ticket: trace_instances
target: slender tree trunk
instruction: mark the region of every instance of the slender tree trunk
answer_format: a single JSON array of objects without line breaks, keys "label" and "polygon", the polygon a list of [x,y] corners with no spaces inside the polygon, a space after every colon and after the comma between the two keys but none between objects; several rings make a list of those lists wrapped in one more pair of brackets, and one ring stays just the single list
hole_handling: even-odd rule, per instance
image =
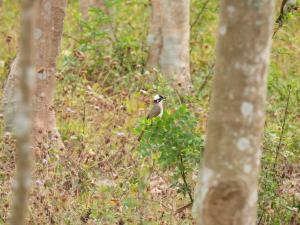
[{"label": "slender tree trunk", "polygon": [[[45,142],[50,143],[54,146],[59,148],[64,147],[57,129],[53,102],[55,85],[56,61],[58,55],[63,28],[63,22],[65,14],[66,0],[41,0],[36,1],[35,8],[36,11],[34,21],[34,42],[36,49],[34,56],[36,88],[34,93],[33,108],[34,109],[33,116],[33,144],[36,147]],[[18,106],[18,97],[15,90],[18,88],[19,61],[19,57],[17,56],[13,63],[5,86],[3,102],[4,104],[4,116],[6,131],[11,131],[12,126],[17,104]]]},{"label": "slender tree trunk", "polygon": [[21,25],[20,51],[19,64],[20,69],[19,80],[19,87],[16,91],[19,97],[19,104],[17,110],[15,123],[16,145],[16,177],[13,183],[13,199],[11,211],[11,225],[21,225],[25,224],[25,220],[27,204],[27,198],[31,181],[30,169],[31,171],[31,148],[30,144],[31,120],[31,106],[33,83],[34,79],[33,78],[34,74],[32,65],[33,47],[32,38],[33,40],[33,0],[22,0]]},{"label": "slender tree trunk", "polygon": [[191,84],[189,60],[189,49],[190,27],[189,23],[190,19],[190,0],[179,0],[175,1],[171,0],[151,0],[152,6],[152,12],[150,28],[148,38],[149,52],[149,56],[147,64],[148,68],[160,68],[162,72],[174,87],[185,90],[190,88]]},{"label": "slender tree trunk", "polygon": [[264,112],[266,93],[267,70],[271,45],[271,39],[273,27],[274,0],[259,1],[221,0],[221,14],[216,55],[217,59],[216,64],[212,99],[211,102],[205,153],[197,187],[196,186],[195,202],[193,208],[193,214],[196,218],[199,225],[252,225],[256,224],[257,183],[261,152],[261,140],[264,124]]}]

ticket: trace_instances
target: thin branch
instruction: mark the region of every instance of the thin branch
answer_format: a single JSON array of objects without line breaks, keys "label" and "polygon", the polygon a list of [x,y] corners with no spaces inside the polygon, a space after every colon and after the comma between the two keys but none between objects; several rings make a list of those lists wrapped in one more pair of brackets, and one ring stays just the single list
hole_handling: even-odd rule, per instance
[{"label": "thin branch", "polygon": [[209,80],[209,78],[211,78],[213,74],[213,69],[215,64],[214,63],[210,69],[209,68],[209,72],[208,74],[205,78],[203,82],[198,90],[197,94],[198,93],[199,93],[204,89],[207,84]]},{"label": "thin branch", "polygon": [[205,10],[209,2],[209,0],[206,0],[203,5],[201,9],[197,15],[196,20],[195,18],[194,22],[192,22],[190,26],[190,30],[194,29],[193,28],[198,22],[201,18],[203,13]]},{"label": "thin branch", "polygon": [[260,217],[258,221],[257,225],[260,225],[264,216],[265,211],[264,210]]},{"label": "thin branch", "polygon": [[280,14],[279,15],[277,19],[276,18],[276,23],[278,23],[278,25],[277,29],[275,29],[273,34],[273,38],[280,29],[281,28],[282,28],[285,16],[290,12],[294,10],[297,10],[298,8],[298,6],[294,5],[293,6],[289,8],[288,2],[289,4],[288,0],[283,0],[281,4]]},{"label": "thin branch", "polygon": [[276,22],[280,24],[281,23],[283,22],[284,14],[285,14],[284,9],[287,2],[287,0],[283,0],[281,4],[280,14],[276,21]]},{"label": "thin branch", "polygon": [[132,197],[132,199],[141,200],[149,202],[155,203],[159,205],[172,212],[173,214],[173,210],[169,207],[163,203],[159,201],[152,199],[144,198],[140,198]]},{"label": "thin branch", "polygon": [[190,207],[192,207],[193,203],[191,202],[187,204],[182,207],[181,207],[175,211],[175,214],[181,213],[181,212]]},{"label": "thin branch", "polygon": [[67,38],[71,39],[78,43],[80,43],[80,40],[79,40],[75,38],[71,35],[70,35],[67,33],[63,33],[63,36]]},{"label": "thin branch", "polygon": [[273,167],[273,172],[275,172],[278,158],[278,156],[280,152],[283,138],[285,127],[286,121],[288,114],[288,109],[290,98],[291,90],[291,86],[289,86],[288,95],[286,102],[285,110],[282,124],[281,129],[280,137],[279,142],[277,146],[276,151],[275,159]]},{"label": "thin branch", "polygon": [[186,175],[186,171],[183,160],[182,154],[181,150],[179,153],[180,163],[180,171],[185,187],[188,193],[190,199],[192,203],[194,202],[190,187],[189,186],[187,182]]}]

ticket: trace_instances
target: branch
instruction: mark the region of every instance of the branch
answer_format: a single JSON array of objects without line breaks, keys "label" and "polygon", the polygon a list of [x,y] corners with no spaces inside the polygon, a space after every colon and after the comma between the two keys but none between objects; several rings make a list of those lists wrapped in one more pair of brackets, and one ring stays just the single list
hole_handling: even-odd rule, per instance
[{"label": "branch", "polygon": [[197,23],[201,17],[207,6],[209,2],[209,0],[206,0],[203,5],[200,11],[197,15],[196,20],[195,18],[194,22],[191,23],[190,30],[192,30],[192,29]]},{"label": "branch", "polygon": [[281,128],[281,130],[279,142],[277,146],[276,151],[275,159],[273,167],[273,172],[275,172],[279,153],[281,148],[284,132],[285,128],[286,120],[288,113],[288,108],[290,99],[291,87],[292,86],[289,86],[288,95],[286,102],[286,104],[283,120]]},{"label": "branch", "polygon": [[290,12],[294,10],[297,10],[298,8],[298,6],[291,4],[290,4],[288,0],[283,0],[281,4],[280,14],[276,20],[276,23],[278,23],[278,28],[274,30],[273,37],[274,37],[279,30],[283,25],[284,19],[286,15]]},{"label": "branch", "polygon": [[192,203],[194,202],[190,188],[187,182],[186,175],[186,171],[183,160],[182,154],[181,150],[179,153],[180,163],[180,171],[185,187],[188,193],[190,199]]}]

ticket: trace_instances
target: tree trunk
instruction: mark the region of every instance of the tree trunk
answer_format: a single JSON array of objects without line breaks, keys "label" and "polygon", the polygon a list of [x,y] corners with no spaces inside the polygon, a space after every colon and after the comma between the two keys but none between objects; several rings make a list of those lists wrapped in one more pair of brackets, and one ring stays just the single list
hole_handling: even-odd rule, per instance
[{"label": "tree trunk", "polygon": [[171,0],[151,0],[152,8],[152,12],[150,28],[148,36],[149,54],[147,65],[148,68],[160,68],[162,72],[174,87],[180,90],[181,89],[185,90],[191,88],[191,84],[189,60],[189,47],[190,27],[189,22],[190,18],[190,0],[179,0],[175,1]]},{"label": "tree trunk", "polygon": [[32,66],[33,46],[32,40],[33,38],[33,0],[22,0],[21,25],[20,51],[19,64],[20,71],[19,76],[19,87],[16,91],[19,97],[19,104],[16,113],[15,127],[16,141],[16,177],[13,183],[13,200],[11,209],[12,211],[10,225],[21,225],[25,224],[25,220],[27,205],[27,198],[31,181],[31,151],[30,147],[31,119],[31,106],[33,83],[33,77],[34,75]]},{"label": "tree trunk", "polygon": [[206,145],[202,167],[196,189],[193,213],[199,225],[252,225],[256,224],[257,183],[261,152],[261,140],[264,124],[264,112],[266,93],[267,70],[271,45],[271,39],[273,27],[274,0],[257,1],[221,0],[221,14],[217,47],[216,52],[216,64],[212,98],[210,108]]},{"label": "tree trunk", "polygon": [[[65,14],[66,0],[42,0],[36,1],[35,8],[36,11],[34,21],[34,43],[36,47],[36,51],[34,55],[36,89],[34,94],[33,107],[34,110],[33,115],[33,144],[36,147],[42,143],[50,143],[55,147],[62,148],[63,144],[57,129],[53,103],[55,84],[56,60],[59,52],[59,48],[63,29],[63,22]],[[18,103],[18,97],[15,90],[18,88],[19,59],[18,55],[13,63],[5,86],[3,102],[4,104],[4,117],[6,130],[11,132],[12,124],[14,118],[16,107]]]}]

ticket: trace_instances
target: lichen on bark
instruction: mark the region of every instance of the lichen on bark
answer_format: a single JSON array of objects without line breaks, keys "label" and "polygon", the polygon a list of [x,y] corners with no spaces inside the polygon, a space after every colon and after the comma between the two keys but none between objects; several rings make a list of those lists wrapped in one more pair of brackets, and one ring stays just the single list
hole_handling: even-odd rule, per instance
[{"label": "lichen on bark", "polygon": [[163,74],[173,87],[180,91],[187,91],[191,90],[191,83],[189,59],[189,49],[190,27],[189,23],[190,19],[189,9],[190,9],[190,0],[180,0],[176,1],[168,0],[163,1],[157,0],[151,0],[152,8],[152,12],[149,32],[148,37],[149,53],[147,65],[148,69],[155,68],[159,68]]},{"label": "lichen on bark", "polygon": [[[261,148],[261,139],[264,123],[264,112],[266,92],[266,81],[272,35],[274,3],[272,0],[257,1],[221,0],[221,12],[216,55],[215,75],[213,79],[213,92],[210,104],[210,114],[208,120],[206,147],[204,158],[195,194],[195,200],[193,208],[193,213],[198,225],[234,224],[241,225],[254,225],[256,221],[256,210],[257,182]],[[206,180],[207,167],[212,172],[210,178]]]},{"label": "lichen on bark", "polygon": [[[65,14],[66,0],[42,0],[40,1],[35,1],[34,8],[34,44],[36,48],[33,59],[35,67],[35,81],[36,85],[32,103],[33,113],[33,130],[32,139],[34,147],[38,147],[44,142],[50,143],[54,148],[63,148],[64,146],[56,126],[56,122],[53,99],[54,99],[55,84],[56,62],[59,51],[63,28],[63,23]],[[18,56],[11,65],[11,69],[5,85],[3,102],[4,106],[4,118],[6,131],[12,132],[12,125],[15,118],[15,112],[19,101],[17,91],[16,91],[19,87],[19,73]],[[44,92],[44,95],[39,94]]]}]

